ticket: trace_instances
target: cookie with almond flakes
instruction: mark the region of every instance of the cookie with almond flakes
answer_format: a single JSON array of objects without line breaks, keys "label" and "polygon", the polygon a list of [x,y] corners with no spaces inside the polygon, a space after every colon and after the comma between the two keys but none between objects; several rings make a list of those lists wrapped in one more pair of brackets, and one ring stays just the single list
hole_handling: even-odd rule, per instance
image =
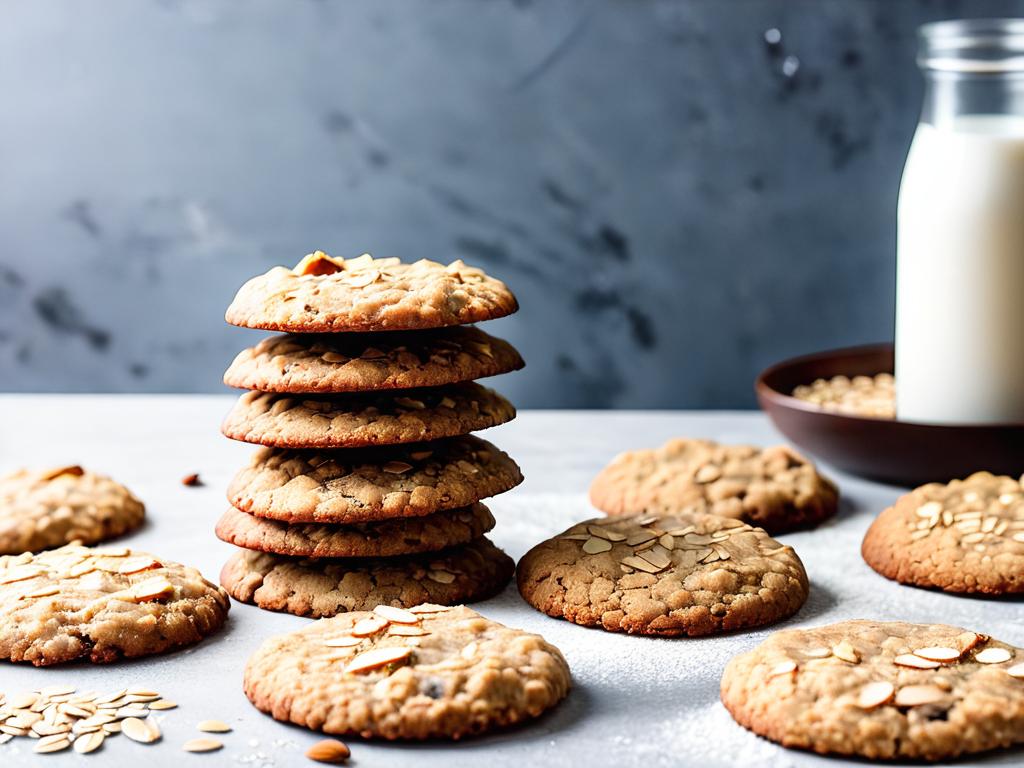
[{"label": "cookie with almond flakes", "polygon": [[230,602],[224,590],[206,580],[196,569],[145,553],[122,547],[95,548],[71,545],[41,553],[0,557],[0,658],[42,666],[82,659],[100,663],[160,653],[197,642],[221,628],[227,617]]},{"label": "cookie with almond flakes", "polygon": [[819,473],[812,462],[788,446],[782,445],[764,448],[747,445],[731,445],[697,439],[673,439],[656,449],[625,452],[617,456],[595,478],[589,491],[593,505],[610,515],[655,512],[695,511],[735,518],[763,528],[772,535],[814,526],[836,513],[838,506],[838,491],[836,485]]},{"label": "cookie with almond flakes", "polygon": [[144,520],[144,504],[124,486],[108,477],[84,469],[76,464],[43,470],[20,469],[0,477],[0,554],[12,554],[56,548],[74,542],[94,544],[122,535],[139,527]]},{"label": "cookie with almond flakes", "polygon": [[534,547],[518,562],[517,583],[524,600],[541,612],[586,626],[627,633],[670,637],[707,635],[770,624],[794,614],[808,597],[808,581],[802,563],[792,548],[770,538],[763,530],[732,519],[702,514],[681,513],[620,516],[587,520]]},{"label": "cookie with almond flakes", "polygon": [[560,651],[538,635],[500,625],[463,606],[418,605],[404,611],[386,604],[310,624],[300,630],[268,639],[247,661],[243,690],[256,708],[281,721],[332,734],[397,740],[457,739],[535,719],[566,696],[572,683],[569,669]]},{"label": "cookie with almond flakes", "polygon": [[468,543],[495,527],[494,517],[483,504],[477,503],[464,508],[439,512],[421,517],[401,518],[346,525],[311,523],[288,523],[254,516],[233,508],[224,513],[216,527],[216,534],[221,540],[246,549],[303,557],[385,557],[434,551]]},{"label": "cookie with almond flakes", "polygon": [[426,602],[448,605],[484,600],[500,592],[509,583],[515,568],[514,561],[484,536],[470,543],[438,552],[390,558],[301,558],[239,549],[228,561],[221,571],[221,584],[236,600],[255,604],[262,608],[318,618],[334,616],[344,612],[367,610],[378,604],[407,607]]},{"label": "cookie with almond flakes", "polygon": [[446,265],[424,259],[407,264],[396,258],[373,259],[368,253],[353,259],[333,257],[317,250],[303,259],[292,269],[279,266],[251,279],[242,286],[227,310],[226,321],[231,324],[251,328],[302,333],[362,332],[427,329],[467,324],[510,315],[519,308],[515,297],[504,283],[458,260]]},{"label": "cookie with almond flakes", "polygon": [[908,585],[939,589],[950,592],[1001,595],[1024,593],[1024,491],[1020,479],[980,471],[963,480],[924,485],[904,495],[877,517],[868,530],[862,544],[862,556],[871,567],[883,576]]},{"label": "cookie with almond flakes", "polygon": [[952,626],[870,621],[848,621],[824,626],[776,631],[757,647],[730,660],[721,679],[721,700],[737,722],[755,733],[787,747],[827,754],[878,760],[939,761],[1024,743],[1024,650],[973,631]]},{"label": "cookie with almond flakes", "polygon": [[286,448],[347,448],[408,443],[458,436],[498,425],[514,419],[516,411],[509,401],[494,391],[472,382],[412,390],[324,395],[301,395],[249,392],[242,395],[222,424],[222,432],[229,438],[257,444]]},{"label": "cookie with almond flakes", "polygon": [[494,445],[471,435],[424,443],[342,450],[301,450],[261,448],[229,484],[228,497],[233,506],[252,515],[288,522],[312,522],[345,524],[424,515],[465,506],[512,489],[524,479],[516,463]]},{"label": "cookie with almond flakes", "polygon": [[523,368],[525,362],[513,346],[472,326],[454,326],[435,330],[346,334],[287,334],[270,336],[238,354],[224,375],[224,383],[232,387],[270,392],[315,393],[358,392],[440,386],[498,375]]}]

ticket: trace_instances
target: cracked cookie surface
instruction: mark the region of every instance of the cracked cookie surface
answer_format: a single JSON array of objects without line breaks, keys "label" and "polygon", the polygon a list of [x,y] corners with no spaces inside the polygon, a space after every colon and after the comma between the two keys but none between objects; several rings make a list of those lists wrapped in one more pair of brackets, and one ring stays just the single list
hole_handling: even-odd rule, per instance
[{"label": "cracked cookie surface", "polygon": [[241,396],[222,424],[222,433],[230,438],[251,443],[286,448],[344,448],[417,442],[462,435],[501,424],[515,418],[515,408],[498,393],[474,383],[468,383],[413,390],[319,396],[248,392]]},{"label": "cracked cookie surface", "polygon": [[591,485],[590,496],[592,503],[607,514],[688,510],[710,513],[743,520],[775,534],[812,526],[835,514],[838,507],[838,491],[833,483],[818,473],[813,463],[789,447],[782,445],[761,449],[753,446],[720,444],[709,440],[673,439],[656,449],[622,453],[600,472]]},{"label": "cracked cookie surface", "polygon": [[496,623],[463,606],[448,608],[425,604],[404,612],[380,612],[358,612],[314,623],[298,631],[268,639],[246,663],[244,692],[256,707],[276,719],[332,734],[391,739],[461,738],[535,718],[567,696],[571,683],[570,671],[560,651],[539,636]]},{"label": "cracked cookie surface", "polygon": [[238,354],[224,375],[224,383],[232,387],[272,392],[322,393],[401,389],[437,386],[478,379],[510,372],[524,367],[523,359],[511,344],[471,326],[460,326],[412,333],[386,332],[367,334],[291,334],[271,336]]},{"label": "cracked cookie surface", "polygon": [[164,652],[185,645],[193,644],[216,631],[225,622],[230,602],[224,590],[205,580],[198,570],[145,553],[121,547],[92,548],[72,545],[34,555],[0,557],[0,657],[41,666],[82,659],[100,663]]},{"label": "cracked cookie surface", "polygon": [[19,470],[0,476],[0,554],[17,554],[54,548],[77,541],[87,544],[98,543],[124,534],[140,526],[144,517],[144,505],[127,488],[108,477],[84,470],[80,466],[74,465],[44,470]]},{"label": "cracked cookie surface", "polygon": [[1024,743],[1024,651],[961,627],[893,622],[850,621],[809,629],[793,629],[776,632],[753,650],[731,659],[721,680],[722,703],[741,725],[781,745],[828,754],[854,755],[873,760],[906,759],[938,760]]},{"label": "cracked cookie surface", "polygon": [[501,591],[511,578],[515,567],[512,559],[484,536],[466,545],[439,552],[395,558],[310,559],[294,558],[276,554],[239,550],[227,562],[221,572],[221,583],[233,598],[267,609],[316,618],[328,617],[351,611],[369,610],[379,604],[406,608],[425,602],[450,605],[487,599]]},{"label": "cracked cookie surface", "polygon": [[534,547],[520,560],[517,570],[518,589],[528,604],[549,615],[611,631],[664,636],[698,636],[764,625],[792,615],[804,604],[809,590],[804,567],[793,549],[772,539],[763,531],[736,520],[702,514],[657,515],[648,514],[587,520]]},{"label": "cracked cookie surface", "polygon": [[1024,594],[1024,490],[1019,479],[980,471],[963,480],[955,480],[947,484],[933,483],[922,486],[900,497],[894,505],[881,513],[871,525],[862,543],[862,554],[866,562],[880,574],[902,583],[960,593]]},{"label": "cracked cookie surface", "polygon": [[288,523],[256,517],[233,508],[225,513],[216,526],[216,534],[221,540],[246,549],[302,557],[386,557],[436,551],[475,540],[494,527],[495,521],[489,510],[482,504],[478,503],[465,508],[436,513],[422,517],[402,518],[344,526],[314,523]]},{"label": "cracked cookie surface", "polygon": [[228,488],[228,497],[233,507],[257,516],[290,522],[352,523],[424,515],[465,506],[513,488],[522,481],[522,474],[514,461],[493,445],[472,435],[420,444],[332,451],[308,451],[262,448],[253,455],[249,465],[237,474]]},{"label": "cracked cookie surface", "polygon": [[306,333],[427,329],[472,323],[509,315],[518,309],[517,301],[505,284],[458,260],[447,265],[423,259],[414,263],[404,263],[396,258],[375,259],[367,254],[350,260],[316,253],[308,255],[294,270],[279,266],[251,279],[241,287],[225,314],[228,323],[249,328]]}]

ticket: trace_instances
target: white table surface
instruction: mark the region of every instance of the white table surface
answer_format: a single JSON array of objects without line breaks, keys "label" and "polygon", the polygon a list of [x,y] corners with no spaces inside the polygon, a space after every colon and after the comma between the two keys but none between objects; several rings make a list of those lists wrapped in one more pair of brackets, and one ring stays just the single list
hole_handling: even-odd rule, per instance
[{"label": "white table surface", "polygon": [[[562,649],[573,671],[574,689],[561,705],[541,719],[518,729],[453,744],[379,744],[350,740],[354,766],[421,767],[489,763],[491,767],[516,766],[835,766],[845,762],[786,750],[758,738],[735,724],[718,700],[718,680],[728,658],[757,644],[771,629],[704,639],[647,639],[587,629],[541,615],[525,604],[511,584],[500,597],[473,606],[492,619],[539,633]],[[224,488],[252,448],[220,437],[217,425],[233,399],[229,396],[28,396],[0,395],[0,471],[20,466],[78,463],[121,479],[147,503],[148,523],[124,543],[197,567],[214,580],[232,548],[214,538],[213,526],[225,507]],[[10,693],[67,681],[84,690],[110,691],[135,684],[151,686],[181,706],[159,715],[164,741],[145,747],[119,735],[93,755],[33,755],[27,738],[0,745],[0,768],[42,765],[163,766],[274,766],[313,765],[301,756],[319,735],[275,722],[254,709],[240,690],[245,659],[265,637],[303,626],[309,620],[234,603],[226,629],[196,646],[170,655],[106,666],[77,664],[39,670],[27,665],[0,664],[0,690]],[[513,423],[482,433],[517,459],[528,479],[518,489],[488,502],[499,521],[491,537],[517,560],[531,545],[594,513],[585,498],[590,479],[618,450],[654,446],[674,435],[769,444],[780,439],[762,414],[743,412],[588,412],[538,411],[522,413]],[[859,543],[870,520],[901,491],[832,472],[843,490],[840,515],[814,531],[779,537],[795,547],[805,563],[812,585],[808,604],[784,626],[814,625],[852,618],[953,622],[1024,646],[1024,613],[1020,602],[970,599],[899,586],[874,574],[859,557]],[[226,749],[206,755],[183,753],[179,745],[198,734],[194,725],[207,717],[227,721],[235,730],[223,737]],[[984,764],[1020,764],[1024,755],[1019,751],[985,756]],[[199,471],[204,487],[183,487],[181,477]]]}]

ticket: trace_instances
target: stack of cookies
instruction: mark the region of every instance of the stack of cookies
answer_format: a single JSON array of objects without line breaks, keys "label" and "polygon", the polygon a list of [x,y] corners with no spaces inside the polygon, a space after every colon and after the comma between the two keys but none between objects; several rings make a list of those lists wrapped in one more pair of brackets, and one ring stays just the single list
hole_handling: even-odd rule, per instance
[{"label": "stack of cookies", "polygon": [[304,258],[293,270],[279,266],[243,285],[227,312],[229,324],[282,332],[239,354],[225,374],[226,384],[246,390],[221,427],[227,437],[263,445],[232,481],[228,494],[233,507],[219,520],[217,536],[242,548],[224,565],[221,584],[237,599],[268,609],[319,617],[385,605],[408,607],[426,602],[449,605],[483,599],[503,589],[515,569],[512,560],[483,536],[496,522],[480,500],[511,489],[523,480],[517,464],[495,446],[468,433],[512,420],[516,411],[506,399],[472,380],[520,369],[524,363],[514,347],[467,324],[512,314],[519,306],[506,285],[459,261],[446,265],[423,260],[410,265],[395,259],[336,259],[319,251]]}]

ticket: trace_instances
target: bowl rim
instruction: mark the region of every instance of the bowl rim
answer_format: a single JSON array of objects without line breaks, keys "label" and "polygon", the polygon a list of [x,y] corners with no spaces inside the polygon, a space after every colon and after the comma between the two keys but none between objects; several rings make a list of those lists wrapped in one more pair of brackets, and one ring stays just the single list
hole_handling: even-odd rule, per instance
[{"label": "bowl rim", "polygon": [[807,414],[844,420],[851,423],[897,425],[904,425],[917,428],[949,430],[1024,430],[1024,422],[958,423],[941,423],[912,421],[871,416],[860,416],[842,412],[829,411],[795,397],[791,394],[782,392],[768,384],[767,380],[779,372],[794,366],[827,359],[842,355],[849,355],[878,353],[893,350],[893,342],[877,342],[830,349],[796,356],[779,361],[762,370],[755,380],[754,390],[764,410],[764,400],[787,409],[799,411]]}]

